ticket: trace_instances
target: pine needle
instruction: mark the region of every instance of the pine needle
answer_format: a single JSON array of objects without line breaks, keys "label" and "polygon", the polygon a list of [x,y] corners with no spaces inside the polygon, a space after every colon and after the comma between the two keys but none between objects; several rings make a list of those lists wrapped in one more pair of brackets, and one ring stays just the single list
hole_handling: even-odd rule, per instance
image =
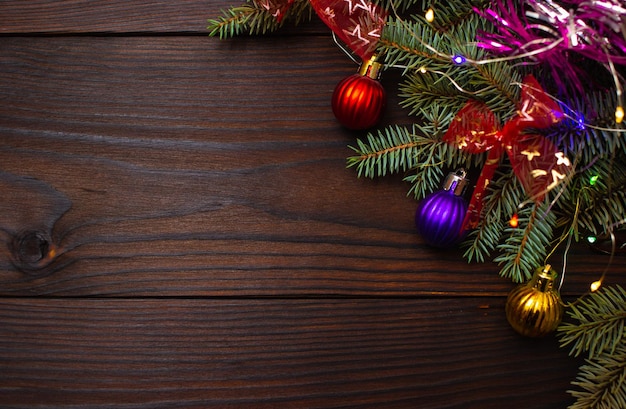
[{"label": "pine needle", "polygon": [[577,390],[571,390],[567,391],[577,400],[574,404],[569,406],[569,409],[607,409],[626,408],[626,346],[623,342],[612,354],[603,353],[594,360],[587,359],[585,364],[581,366],[576,380],[571,384],[580,388]]},{"label": "pine needle", "polygon": [[563,323],[558,329],[560,336],[560,343],[562,347],[571,346],[570,354],[576,356],[586,352],[591,359],[605,352],[613,354],[620,345],[626,342],[625,326],[626,322],[626,292],[620,285],[602,288],[586,297],[580,299],[579,303],[572,305],[567,314],[577,323]]}]

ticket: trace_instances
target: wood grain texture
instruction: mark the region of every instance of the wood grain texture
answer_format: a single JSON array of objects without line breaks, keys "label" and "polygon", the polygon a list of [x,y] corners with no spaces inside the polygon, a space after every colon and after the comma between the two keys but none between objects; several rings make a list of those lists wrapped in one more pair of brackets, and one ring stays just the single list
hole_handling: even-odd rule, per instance
[{"label": "wood grain texture", "polygon": [[207,19],[220,15],[220,10],[225,9],[232,5],[242,4],[246,1],[182,0],[174,2],[164,0],[158,1],[111,1],[67,0],[53,1],[37,0],[25,2],[17,0],[0,2],[0,33],[82,33],[154,32],[158,33],[179,32],[205,32]]},{"label": "wood grain texture", "polygon": [[[408,186],[395,177],[374,181],[357,179],[354,171],[344,167],[356,134],[338,128],[328,106],[333,86],[352,67],[325,37],[257,39],[249,51],[250,42],[219,42],[206,38],[150,37],[6,38],[0,44],[5,80],[0,86],[1,167],[0,180],[5,191],[1,218],[4,247],[0,293],[7,295],[227,296],[321,294],[325,295],[506,294],[511,284],[496,277],[497,265],[466,264],[458,252],[430,249],[414,233],[413,218],[416,201],[406,197]],[[40,261],[28,275],[8,252],[18,236],[37,231],[48,237],[55,256]],[[568,292],[579,292],[589,279],[579,273],[607,260],[583,248],[574,258]],[[401,121],[402,110],[391,110],[385,118],[386,123]]]},{"label": "wood grain texture", "polygon": [[48,407],[117,408],[423,408],[562,408],[569,402],[567,377],[575,375],[576,361],[566,359],[553,340],[525,340],[506,329],[501,300],[436,298],[421,300],[195,300],[0,300],[0,399],[4,407],[29,408],[44,401]]},{"label": "wood grain texture", "polygon": [[[318,23],[270,36],[221,41],[205,36],[206,20],[232,4],[225,1],[0,1],[0,408],[464,408],[564,409],[571,400],[566,391],[579,363],[558,346],[555,337],[535,341],[516,336],[506,322],[502,305],[512,283],[497,276],[498,267],[492,263],[467,265],[458,250],[431,250],[413,231],[415,205],[399,175],[379,180],[360,180],[344,163],[358,134],[339,128],[328,106],[335,83],[356,70]],[[601,273],[609,259],[579,245],[569,252],[565,295],[579,295]],[[392,98],[382,125],[410,122],[395,96],[397,74],[387,73],[382,80]],[[609,283],[626,283],[626,262],[618,257],[609,271]],[[552,263],[560,269],[560,255]]]},{"label": "wood grain texture", "polygon": [[[3,0],[0,4],[0,34],[55,34],[127,34],[160,35],[166,34],[207,35],[208,20],[222,15],[222,10],[245,4],[247,0],[179,0],[175,2],[166,0],[135,0],[131,1],[115,0],[92,1],[88,0],[30,0],[26,2],[19,0]],[[287,22],[278,34],[308,33],[306,34],[323,33],[328,34],[328,29],[316,17],[310,21],[306,21],[297,26]]]}]

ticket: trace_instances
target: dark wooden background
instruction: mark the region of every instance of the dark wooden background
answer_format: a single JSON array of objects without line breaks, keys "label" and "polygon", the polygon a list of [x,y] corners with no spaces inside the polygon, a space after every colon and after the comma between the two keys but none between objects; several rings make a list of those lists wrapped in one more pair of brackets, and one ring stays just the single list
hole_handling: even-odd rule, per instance
[{"label": "dark wooden background", "polygon": [[[238,1],[13,0],[0,3],[0,408],[525,408],[564,408],[572,401],[567,392],[581,362],[568,356],[555,337],[532,341],[516,335],[507,324],[502,308],[512,282],[499,278],[494,263],[468,265],[457,250],[434,250],[424,245],[413,229],[414,201],[406,196],[408,186],[398,178],[363,180],[344,167],[350,144],[360,135],[338,127],[329,108],[334,85],[357,68],[333,43],[327,29],[317,21],[273,35],[222,41],[207,36],[206,20]],[[580,295],[605,267],[608,259],[579,244],[571,252],[564,297]],[[391,73],[383,79],[392,104],[382,124],[407,122],[406,113],[396,106],[396,79]],[[610,269],[608,283],[624,282],[624,258],[618,258]]]}]

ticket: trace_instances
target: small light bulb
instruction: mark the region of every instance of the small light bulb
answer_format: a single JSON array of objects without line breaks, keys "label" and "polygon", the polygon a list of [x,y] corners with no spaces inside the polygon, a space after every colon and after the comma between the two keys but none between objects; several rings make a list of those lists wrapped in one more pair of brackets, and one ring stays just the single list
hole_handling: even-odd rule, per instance
[{"label": "small light bulb", "polygon": [[454,63],[459,65],[464,63],[466,62],[466,58],[464,56],[460,55],[454,55],[452,58],[452,60]]},{"label": "small light bulb", "polygon": [[423,66],[419,69],[420,73],[425,74],[427,71],[426,67],[423,67]]},{"label": "small light bulb", "polygon": [[591,186],[595,185],[597,182],[599,178],[599,175],[593,175],[595,176],[591,176],[589,182]]},{"label": "small light bulb", "polygon": [[509,221],[509,225],[514,228],[517,228],[519,224],[518,215],[516,214],[514,214]]},{"label": "small light bulb", "polygon": [[621,123],[624,118],[624,110],[622,106],[618,106],[616,109],[615,113],[615,117],[616,123]]},{"label": "small light bulb", "polygon": [[591,283],[590,288],[591,291],[594,292],[598,290],[601,287],[602,283],[600,280],[598,280]]},{"label": "small light bulb", "polygon": [[588,243],[592,244],[596,242],[597,241],[597,237],[593,236],[588,236],[587,239]]},{"label": "small light bulb", "polygon": [[432,23],[434,20],[434,10],[431,8],[429,8],[426,13],[425,16],[426,21],[430,23]]},{"label": "small light bulb", "polygon": [[578,129],[583,130],[585,130],[585,123],[583,115],[579,116],[576,122],[577,122],[577,125]]}]

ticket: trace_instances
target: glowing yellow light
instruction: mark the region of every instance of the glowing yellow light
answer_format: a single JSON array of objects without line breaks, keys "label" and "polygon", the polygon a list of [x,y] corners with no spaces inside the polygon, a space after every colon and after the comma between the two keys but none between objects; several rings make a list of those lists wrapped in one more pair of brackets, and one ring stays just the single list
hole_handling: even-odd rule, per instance
[{"label": "glowing yellow light", "polygon": [[509,221],[509,225],[514,228],[517,228],[519,224],[518,215],[516,214],[514,214]]},{"label": "glowing yellow light", "polygon": [[590,288],[591,291],[594,292],[598,290],[601,287],[602,283],[600,280],[598,280],[591,283]]},{"label": "glowing yellow light", "polygon": [[615,113],[615,117],[616,123],[621,123],[624,118],[624,110],[622,106],[618,106],[616,109]]},{"label": "glowing yellow light", "polygon": [[434,10],[431,8],[429,8],[426,13],[425,15],[425,19],[430,23],[434,21]]},{"label": "glowing yellow light", "polygon": [[428,70],[424,67],[422,67],[419,69],[420,73],[425,74],[427,71]]}]

